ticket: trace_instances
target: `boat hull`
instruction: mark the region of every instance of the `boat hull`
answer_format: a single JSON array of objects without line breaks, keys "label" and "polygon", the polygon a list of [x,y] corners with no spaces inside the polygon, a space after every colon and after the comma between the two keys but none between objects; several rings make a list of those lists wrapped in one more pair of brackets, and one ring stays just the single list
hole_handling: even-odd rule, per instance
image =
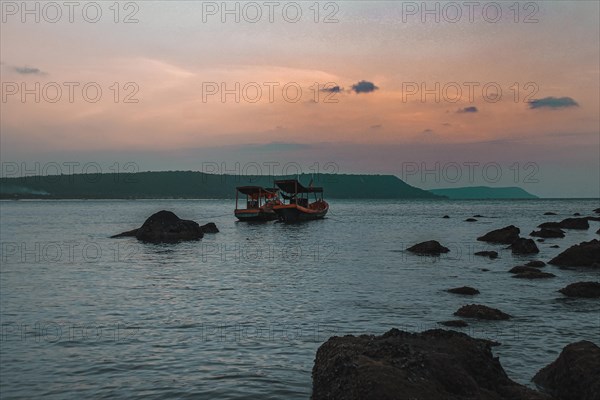
[{"label": "boat hull", "polygon": [[251,222],[270,221],[277,220],[278,216],[275,212],[271,211],[267,211],[259,209],[242,209],[240,210],[235,210],[235,215],[238,220],[243,221]]},{"label": "boat hull", "polygon": [[322,209],[316,210],[304,207],[294,204],[285,205],[277,206],[273,208],[274,212],[278,215],[279,220],[283,222],[290,223],[313,220],[320,219],[324,218],[328,211],[328,206]]}]

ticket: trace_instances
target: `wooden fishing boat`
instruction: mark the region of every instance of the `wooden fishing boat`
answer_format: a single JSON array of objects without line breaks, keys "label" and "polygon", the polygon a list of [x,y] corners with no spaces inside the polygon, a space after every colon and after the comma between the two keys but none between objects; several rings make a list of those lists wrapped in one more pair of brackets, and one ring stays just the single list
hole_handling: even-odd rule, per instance
[{"label": "wooden fishing boat", "polygon": [[[279,189],[273,188],[265,188],[257,186],[243,186],[236,188],[236,207],[234,213],[237,218],[241,221],[269,221],[278,219],[278,215],[273,211],[273,207],[278,204],[281,204],[278,194]],[[238,208],[239,194],[246,195],[246,208]]]},{"label": "wooden fishing boat", "polygon": [[[327,213],[329,209],[329,205],[323,198],[323,187],[312,187],[312,180],[308,188],[304,186],[297,180],[281,180],[274,183],[281,189],[281,195],[284,200],[284,203],[273,206],[273,210],[282,222],[295,222],[319,219],[323,218]],[[315,201],[311,202],[309,198],[312,193]],[[288,200],[286,205],[285,200]]]}]

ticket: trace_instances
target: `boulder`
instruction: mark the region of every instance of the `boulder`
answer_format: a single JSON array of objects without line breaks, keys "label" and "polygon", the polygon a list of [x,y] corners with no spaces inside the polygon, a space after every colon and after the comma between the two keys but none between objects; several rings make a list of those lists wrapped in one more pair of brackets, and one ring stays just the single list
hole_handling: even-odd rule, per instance
[{"label": "boulder", "polygon": [[451,327],[467,327],[468,325],[468,323],[462,320],[451,320],[447,321],[439,322],[440,325]]},{"label": "boulder", "polygon": [[510,248],[513,254],[532,254],[539,253],[539,250],[535,242],[531,239],[520,238],[511,244]]},{"label": "boulder", "polygon": [[537,268],[541,268],[545,266],[546,264],[545,262],[538,260],[533,260],[528,262],[524,265],[531,267]]},{"label": "boulder", "polygon": [[200,240],[203,236],[203,232],[198,223],[188,220],[182,220],[173,213],[169,211],[162,210],[149,217],[140,228],[129,231],[113,236],[113,238],[128,236],[134,236],[139,240],[147,242],[159,243],[164,242],[175,242],[189,240]]},{"label": "boulder", "polygon": [[520,273],[513,275],[513,278],[524,279],[543,279],[552,278],[556,276],[554,274],[540,271],[534,268],[534,271],[528,271]]},{"label": "boulder", "polygon": [[477,238],[478,241],[482,241],[487,242],[503,244],[511,244],[516,241],[519,237],[520,229],[512,225],[506,227],[489,232],[482,236]]},{"label": "boulder", "polygon": [[217,227],[215,223],[210,222],[200,227],[201,228],[203,233],[207,234],[219,233],[219,229]]},{"label": "boulder", "polygon": [[563,267],[595,267],[600,268],[600,241],[596,239],[587,242],[583,242],[577,245],[572,246],[561,253],[556,257],[549,261],[550,264],[557,265]]},{"label": "boulder", "polygon": [[548,399],[545,395],[511,381],[491,350],[492,342],[481,339],[475,339],[457,331],[437,329],[415,334],[393,329],[380,336],[371,335],[332,337],[318,349],[312,373],[313,384],[311,400],[406,400],[410,399],[429,400],[464,400],[468,399],[489,400],[506,400],[510,399],[531,400]]},{"label": "boulder", "polygon": [[473,254],[475,255],[489,257],[490,259],[494,259],[498,258],[498,252],[494,251],[480,251]]},{"label": "boulder", "polygon": [[477,222],[478,220],[474,218],[468,218],[464,221],[467,222]]},{"label": "boulder", "polygon": [[534,267],[521,265],[522,266],[516,266],[510,269],[508,272],[514,274],[518,274],[532,272],[536,272],[540,271],[538,269]]},{"label": "boulder", "polygon": [[569,218],[565,219],[559,223],[559,227],[565,229],[570,229],[585,230],[589,228],[589,223],[587,218]]},{"label": "boulder", "polygon": [[600,400],[600,348],[595,344],[589,341],[580,341],[566,346],[555,361],[541,370],[534,376],[533,381],[540,387],[558,400]]},{"label": "boulder", "polygon": [[470,304],[462,307],[453,314],[456,316],[470,318],[489,320],[507,320],[511,318],[511,316],[497,309],[482,305]]},{"label": "boulder", "polygon": [[578,282],[576,283],[572,283],[561,289],[558,291],[566,296],[571,297],[594,298],[600,298],[600,282]]},{"label": "boulder", "polygon": [[450,251],[449,249],[443,246],[438,242],[434,240],[419,243],[407,249],[409,251],[421,255],[439,255],[443,253],[446,253]]},{"label": "boulder", "polygon": [[455,294],[468,295],[475,295],[481,293],[476,289],[471,287],[465,286],[462,287],[454,288],[445,290],[447,291],[447,292]]},{"label": "boulder", "polygon": [[538,231],[531,231],[530,236],[538,237],[543,238],[564,238],[565,236],[564,231],[558,228],[542,228]]},{"label": "boulder", "polygon": [[546,222],[539,225],[538,224],[538,228],[547,229],[560,229],[561,227],[560,223],[558,222]]}]

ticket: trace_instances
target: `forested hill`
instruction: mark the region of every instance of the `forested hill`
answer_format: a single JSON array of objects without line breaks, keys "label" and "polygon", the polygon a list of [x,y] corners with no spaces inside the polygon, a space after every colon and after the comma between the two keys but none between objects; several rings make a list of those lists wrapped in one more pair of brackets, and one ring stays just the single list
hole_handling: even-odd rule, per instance
[{"label": "forested hill", "polygon": [[441,198],[427,191],[412,186],[393,175],[309,174],[276,177],[254,176],[220,175],[189,171],[170,171],[168,172],[155,172],[88,174],[38,176],[0,179],[0,197],[6,199],[35,198],[58,199],[123,199],[138,198],[142,199],[165,198],[235,198],[235,186],[253,185],[271,187],[276,179],[290,179],[298,178],[302,184],[308,185],[312,178],[315,186],[323,186],[325,198],[375,198],[382,199]]}]

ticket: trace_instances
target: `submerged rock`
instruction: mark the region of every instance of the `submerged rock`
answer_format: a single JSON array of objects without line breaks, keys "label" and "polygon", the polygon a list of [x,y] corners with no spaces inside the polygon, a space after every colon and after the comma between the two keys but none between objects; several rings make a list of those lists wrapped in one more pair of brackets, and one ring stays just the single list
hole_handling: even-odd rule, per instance
[{"label": "submerged rock", "polygon": [[474,218],[485,218],[483,215],[477,214],[472,217]]},{"label": "submerged rock", "polygon": [[542,215],[549,215],[547,216],[553,215],[551,216],[557,215],[556,213],[552,212],[546,212]]},{"label": "submerged rock", "polygon": [[513,254],[532,254],[539,253],[539,250],[535,242],[531,239],[520,238],[513,242],[510,247]]},{"label": "submerged rock", "polygon": [[550,248],[558,248],[561,246],[557,245],[554,245],[550,246]]},{"label": "submerged rock", "polygon": [[512,225],[506,227],[489,232],[482,236],[476,239],[480,241],[503,244],[511,244],[516,241],[519,237],[520,229]]},{"label": "submerged rock", "polygon": [[545,262],[538,260],[534,260],[527,262],[525,265],[530,267],[541,268],[545,266],[546,264]]},{"label": "submerged rock", "polygon": [[474,218],[468,218],[464,221],[467,222],[477,222],[478,220]]},{"label": "submerged rock", "polygon": [[490,341],[472,338],[458,331],[437,329],[415,334],[393,329],[380,336],[366,335],[356,336],[332,337],[318,349],[312,373],[313,383],[312,400],[406,400],[410,399],[429,400],[503,400],[514,399],[527,400],[548,399],[545,395],[518,384],[508,378],[499,361],[492,354]]},{"label": "submerged rock", "polygon": [[581,216],[581,214],[577,212],[572,215],[574,216]]},{"label": "submerged rock", "polygon": [[588,242],[583,242],[577,245],[572,246],[564,251],[556,257],[549,261],[550,264],[566,267],[595,267],[600,268],[600,241],[596,239]]},{"label": "submerged rock", "polygon": [[176,216],[173,212],[162,210],[149,217],[140,228],[118,234],[111,237],[116,238],[128,236],[135,236],[138,240],[157,243],[164,242],[173,242],[191,240],[198,240],[202,238],[204,233],[198,223],[188,220],[183,220]]},{"label": "submerged rock", "polygon": [[517,266],[510,269],[508,272],[514,274],[518,274],[530,272],[537,272],[539,271],[537,268],[529,266],[525,266],[521,265],[522,266]]},{"label": "submerged rock", "polygon": [[489,307],[484,305],[470,304],[462,307],[453,314],[460,317],[481,319],[488,320],[507,320],[511,318],[511,316],[497,309]]},{"label": "submerged rock", "polygon": [[532,380],[547,392],[559,400],[600,400],[600,347],[589,341],[580,341],[566,346],[555,361],[538,372]]},{"label": "submerged rock", "polygon": [[462,320],[451,320],[447,321],[439,322],[440,325],[451,327],[467,327],[468,325],[468,323]]},{"label": "submerged rock", "polygon": [[455,294],[468,295],[475,295],[481,293],[476,289],[471,287],[465,286],[462,287],[454,288],[445,290],[447,291],[447,292]]},{"label": "submerged rock", "polygon": [[450,251],[449,249],[443,246],[438,242],[434,240],[419,243],[407,249],[409,251],[421,255],[439,255],[443,253],[446,253]]},{"label": "submerged rock", "polygon": [[527,271],[513,275],[513,278],[524,279],[543,279],[552,278],[556,276],[554,274],[540,271],[534,268],[534,270],[532,271]]},{"label": "submerged rock", "polygon": [[573,283],[559,290],[563,295],[570,297],[595,298],[600,298],[600,282],[576,282],[578,283]]},{"label": "submerged rock", "polygon": [[563,231],[559,228],[542,228],[538,231],[531,231],[530,236],[538,237],[543,238],[564,238],[565,236],[564,231]]},{"label": "submerged rock", "polygon": [[498,252],[494,251],[480,251],[473,254],[475,255],[489,257],[490,259],[494,259],[498,258]]},{"label": "submerged rock", "polygon": [[446,219],[451,218],[447,215],[444,215],[442,218]]}]

